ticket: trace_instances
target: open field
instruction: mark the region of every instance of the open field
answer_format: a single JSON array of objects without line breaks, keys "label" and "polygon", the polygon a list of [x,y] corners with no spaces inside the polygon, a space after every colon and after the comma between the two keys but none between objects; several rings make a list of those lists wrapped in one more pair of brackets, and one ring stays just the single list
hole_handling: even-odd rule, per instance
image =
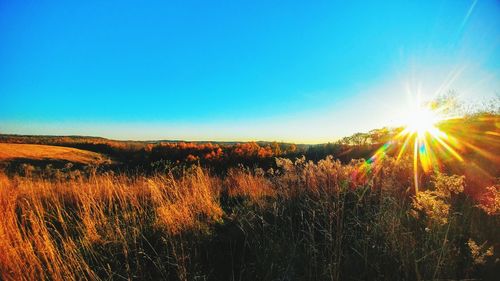
[{"label": "open field", "polygon": [[[294,161],[283,158],[276,159],[277,168],[272,170],[240,168],[231,169],[223,176],[212,175],[209,170],[195,166],[179,171],[174,168],[148,175],[106,172],[87,176],[72,171],[66,176],[54,178],[43,176],[0,176],[0,276],[2,280],[368,280],[374,279],[393,280],[470,279],[493,280],[500,267],[499,258],[500,238],[500,185],[486,186],[467,185],[463,176],[435,173],[427,180],[423,180],[418,195],[412,188],[413,176],[412,161],[408,158],[398,160],[388,157],[366,169],[365,161],[357,159],[346,165],[329,157],[316,163],[301,158]],[[480,197],[471,196],[476,189],[485,190]]]},{"label": "open field", "polygon": [[[334,280],[419,280],[452,279],[494,280],[500,270],[500,187],[498,127],[499,115],[481,115],[459,120],[448,120],[439,128],[451,134],[420,148],[427,154],[415,155],[413,150],[404,150],[405,143],[425,138],[414,134],[402,138],[399,130],[377,130],[344,138],[335,143],[305,147],[279,143],[259,144],[255,142],[228,144],[198,143],[132,143],[73,137],[4,137],[5,141],[18,142],[24,140],[85,148],[97,151],[37,144],[0,143],[0,156],[5,162],[23,158],[26,163],[0,173],[0,280]],[[102,165],[109,162],[108,157],[117,157],[129,165]],[[49,160],[92,165],[51,165]],[[427,133],[425,137],[436,140],[440,136]]]},{"label": "open field", "polygon": [[89,151],[67,147],[31,144],[0,143],[0,161],[22,161],[23,159],[27,160],[42,161],[61,161],[82,164],[95,164],[97,165],[109,162],[109,158],[101,154]]}]

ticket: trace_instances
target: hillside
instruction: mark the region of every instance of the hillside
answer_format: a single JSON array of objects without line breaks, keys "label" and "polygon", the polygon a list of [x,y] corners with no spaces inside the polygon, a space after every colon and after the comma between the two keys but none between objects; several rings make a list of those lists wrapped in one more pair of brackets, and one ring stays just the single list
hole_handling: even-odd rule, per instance
[{"label": "hillside", "polygon": [[84,150],[66,147],[32,144],[0,143],[0,161],[5,162],[41,161],[48,162],[70,162],[80,164],[103,164],[110,163],[110,159],[102,154]]}]

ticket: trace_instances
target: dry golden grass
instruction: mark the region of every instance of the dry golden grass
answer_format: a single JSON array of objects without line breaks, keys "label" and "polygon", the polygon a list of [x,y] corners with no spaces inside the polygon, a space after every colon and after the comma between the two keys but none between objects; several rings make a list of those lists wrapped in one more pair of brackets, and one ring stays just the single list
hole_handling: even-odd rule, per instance
[{"label": "dry golden grass", "polygon": [[[88,179],[81,178],[68,181],[58,181],[39,178],[17,178],[10,179],[0,173],[0,216],[4,219],[0,221],[0,280],[95,280],[99,279],[95,272],[96,268],[106,268],[106,263],[95,261],[102,257],[95,250],[108,245],[119,245],[119,255],[133,255],[129,246],[131,242],[141,240],[145,228],[151,227],[168,235],[175,235],[185,230],[194,229],[203,229],[203,224],[221,219],[222,211],[217,200],[218,194],[212,185],[213,180],[199,168],[189,175],[178,179],[168,176],[139,177],[134,179],[121,175],[108,175],[92,176]],[[89,264],[89,257],[96,257],[93,265]]]},{"label": "dry golden grass", "polygon": [[[498,234],[488,232],[498,228],[498,216],[487,214],[475,207],[476,203],[462,198],[464,181],[462,177],[437,174],[428,185],[429,194],[440,196],[412,198],[413,193],[405,191],[411,179],[411,167],[388,159],[381,168],[372,170],[363,177],[359,176],[360,161],[342,164],[330,157],[315,163],[298,158],[295,162],[278,158],[279,170],[264,173],[258,170],[234,169],[224,176],[216,176],[197,166],[190,167],[175,176],[171,173],[139,174],[91,173],[87,176],[67,178],[49,178],[42,176],[6,176],[0,173],[0,280],[235,280],[234,275],[241,275],[240,280],[279,280],[289,276],[291,280],[312,280],[373,279],[404,280],[448,278],[453,279],[481,276],[476,267],[494,268],[497,257]],[[495,206],[498,193],[488,201]]]},{"label": "dry golden grass", "polygon": [[18,159],[64,161],[83,164],[102,164],[110,161],[107,157],[101,154],[89,151],[66,147],[31,144],[22,144],[0,143],[0,161],[8,161]]},{"label": "dry golden grass", "polygon": [[234,169],[230,171],[226,180],[225,185],[229,196],[234,197],[241,196],[246,197],[252,201],[256,203],[261,203],[261,200],[270,197],[276,196],[276,191],[273,187],[272,183],[262,175],[253,175],[249,173]]}]

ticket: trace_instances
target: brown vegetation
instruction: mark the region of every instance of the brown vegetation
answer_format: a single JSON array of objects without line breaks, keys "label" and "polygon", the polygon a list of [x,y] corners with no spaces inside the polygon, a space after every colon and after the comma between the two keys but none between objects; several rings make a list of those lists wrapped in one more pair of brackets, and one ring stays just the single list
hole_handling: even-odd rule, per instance
[{"label": "brown vegetation", "polygon": [[109,158],[98,153],[73,148],[44,145],[4,143],[0,143],[0,161],[10,161],[18,159],[37,160],[46,160],[65,161],[75,163],[100,165],[109,162]]},{"label": "brown vegetation", "polygon": [[[209,143],[163,142],[158,143],[118,142],[98,138],[34,137],[30,141],[59,146],[0,144],[0,153],[6,158],[61,159],[91,164],[107,158],[90,151],[101,152],[123,163],[103,170],[101,165],[92,165],[79,169],[67,164],[64,168],[23,166],[0,175],[0,279],[5,280],[363,280],[371,279],[398,280],[463,279],[493,279],[500,270],[500,196],[499,167],[498,115],[479,115],[468,119],[450,120],[441,126],[460,140],[459,152],[463,161],[444,156],[433,171],[419,174],[419,193],[414,188],[414,163],[410,153],[398,160],[394,157],[401,144],[390,140],[397,130],[374,130],[367,134],[357,134],[334,143],[306,147],[279,143]],[[367,160],[381,144],[376,142],[391,142],[391,147],[373,161]],[[25,141],[31,137],[5,136],[1,140],[13,143]],[[66,146],[90,149],[89,152],[60,146]]]},{"label": "brown vegetation", "polygon": [[98,280],[102,279],[171,280],[274,280],[283,278],[309,280],[368,279],[401,279],[468,278],[489,276],[498,268],[499,226],[498,209],[487,214],[483,209],[494,209],[495,205],[484,206],[463,194],[464,178],[437,174],[428,182],[422,195],[413,199],[409,187],[412,181],[411,161],[396,162],[392,157],[386,159],[361,177],[357,176],[364,163],[359,161],[343,164],[330,158],[314,163],[301,158],[295,161],[279,159],[275,170],[232,169],[225,177],[214,176],[196,165],[177,176],[167,172],[149,176],[106,173],[75,177],[71,180],[61,180],[38,177],[0,177],[0,272],[2,280]]}]

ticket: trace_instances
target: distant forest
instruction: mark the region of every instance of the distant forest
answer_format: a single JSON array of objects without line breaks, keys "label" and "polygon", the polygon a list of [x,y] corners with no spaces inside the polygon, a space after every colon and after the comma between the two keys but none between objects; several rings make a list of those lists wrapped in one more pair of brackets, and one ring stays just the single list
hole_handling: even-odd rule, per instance
[{"label": "distant forest", "polygon": [[197,142],[175,141],[120,141],[97,137],[75,136],[46,136],[12,135],[4,134],[0,135],[0,142],[7,143],[41,144],[76,148],[106,154],[115,160],[118,165],[126,169],[134,168],[149,169],[162,163],[181,164],[179,163],[190,164],[195,163],[204,166],[209,166],[218,170],[239,165],[251,167],[256,166],[269,169],[275,165],[274,157],[280,157],[293,159],[304,156],[309,160],[317,161],[331,155],[343,162],[347,162],[355,158],[368,158],[380,144],[385,142],[394,134],[397,129],[390,130],[385,128],[378,130],[374,130],[367,133],[358,133],[331,143],[310,145],[279,142]]},{"label": "distant forest", "polygon": [[[318,161],[330,155],[335,159],[343,163],[347,163],[354,159],[369,159],[381,145],[394,141],[397,134],[401,132],[402,128],[382,128],[363,133],[357,133],[330,143],[309,145],[278,142],[197,142],[175,141],[119,141],[98,137],[76,136],[35,136],[0,134],[0,142],[12,143],[38,144],[71,147],[100,153],[110,156],[115,162],[113,169],[132,170],[140,169],[146,171],[165,167],[169,165],[189,164],[198,164],[209,168],[216,172],[223,172],[232,167],[243,166],[251,168],[258,167],[265,169],[276,168],[275,157],[294,159],[304,156],[306,160]],[[479,138],[490,137],[494,143],[498,143],[494,135],[481,136],[477,132],[497,132],[498,115],[484,113],[442,122],[439,126],[444,130],[472,144]],[[492,122],[484,122],[484,118],[497,120]],[[391,143],[396,147],[401,144]],[[468,154],[466,150],[461,153]]]}]

